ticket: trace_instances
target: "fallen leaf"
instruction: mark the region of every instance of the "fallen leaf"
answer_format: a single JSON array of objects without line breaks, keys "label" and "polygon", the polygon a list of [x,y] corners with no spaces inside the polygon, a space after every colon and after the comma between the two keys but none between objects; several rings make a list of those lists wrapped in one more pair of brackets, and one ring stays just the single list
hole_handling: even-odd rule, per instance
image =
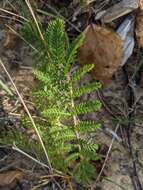
[{"label": "fallen leaf", "polygon": [[0,187],[3,187],[8,186],[14,188],[16,185],[17,181],[20,181],[23,177],[24,176],[23,172],[16,170],[14,171],[9,171],[2,173],[0,173]]},{"label": "fallen leaf", "polygon": [[95,19],[101,19],[101,21],[105,23],[109,23],[116,19],[117,19],[133,11],[139,7],[139,0],[122,0],[118,3],[115,3],[114,5],[110,7],[106,10],[100,12],[96,15]]},{"label": "fallen leaf", "polygon": [[92,24],[87,27],[83,33],[85,34],[85,40],[82,46],[79,48],[78,55],[79,64],[83,65],[86,64],[95,64],[95,67],[92,72],[94,78],[98,80],[105,86],[109,83],[113,75],[117,70],[121,63],[123,54],[123,43],[121,39],[115,32],[104,27],[101,27],[94,24]]},{"label": "fallen leaf", "polygon": [[136,32],[136,37],[138,44],[139,47],[143,47],[143,6],[142,9],[139,10],[136,18],[136,27],[135,34]]}]

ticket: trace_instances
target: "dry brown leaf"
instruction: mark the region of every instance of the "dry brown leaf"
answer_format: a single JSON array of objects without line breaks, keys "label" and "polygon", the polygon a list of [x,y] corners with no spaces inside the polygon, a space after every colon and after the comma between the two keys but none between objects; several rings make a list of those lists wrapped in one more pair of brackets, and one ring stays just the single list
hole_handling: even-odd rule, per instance
[{"label": "dry brown leaf", "polygon": [[78,58],[79,62],[81,65],[88,64],[95,64],[95,69],[93,69],[92,73],[94,77],[98,80],[105,86],[109,83],[111,79],[113,74],[117,71],[118,67],[120,66],[123,54],[123,43],[120,37],[113,31],[106,28],[91,24],[86,28],[84,32],[85,36],[85,40],[83,45],[79,48],[78,54]]},{"label": "dry brown leaf", "polygon": [[[139,7],[139,0],[122,0],[118,3],[116,3],[112,6],[108,8],[105,12],[105,13],[102,14],[103,11],[100,12],[102,22],[107,23],[109,23],[116,19],[128,14],[129,13],[133,11]],[[96,17],[98,17],[97,15]],[[99,13],[98,14],[99,16]]]},{"label": "dry brown leaf", "polygon": [[13,171],[9,171],[2,173],[0,173],[0,187],[9,186],[14,187],[16,185],[17,181],[21,180],[23,177],[24,176],[22,172],[17,170]]},{"label": "dry brown leaf", "polygon": [[137,15],[136,22],[136,29],[135,34],[136,32],[136,37],[139,47],[143,47],[143,6],[142,9],[139,10]]}]

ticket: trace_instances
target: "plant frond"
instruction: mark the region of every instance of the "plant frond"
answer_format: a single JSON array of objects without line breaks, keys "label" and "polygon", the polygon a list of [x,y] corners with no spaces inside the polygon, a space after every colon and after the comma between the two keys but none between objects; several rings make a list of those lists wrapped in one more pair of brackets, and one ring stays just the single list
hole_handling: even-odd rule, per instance
[{"label": "plant frond", "polygon": [[71,114],[76,115],[85,114],[89,112],[96,111],[98,111],[101,107],[101,102],[98,100],[94,101],[90,101],[78,104],[75,106],[75,111]]},{"label": "plant frond", "polygon": [[101,83],[97,82],[93,82],[93,83],[88,84],[84,86],[82,86],[79,88],[74,90],[73,95],[74,98],[79,97],[84,94],[87,93],[87,94],[93,92],[93,91],[98,89],[101,88]]},{"label": "plant frond", "polygon": [[73,172],[74,177],[78,180],[78,182],[85,186],[85,185],[89,185],[91,181],[91,180],[95,174],[95,170],[94,166],[91,165],[88,161],[84,160],[83,160],[79,162],[76,166],[74,170],[74,174]]},{"label": "plant frond", "polygon": [[70,71],[71,63],[73,63],[73,62],[75,58],[77,53],[77,49],[81,46],[83,42],[85,37],[84,36],[83,34],[82,34],[78,36],[71,44],[67,51],[66,58],[65,74],[66,76],[69,71]]},{"label": "plant frond", "polygon": [[80,154],[77,152],[73,153],[70,154],[70,156],[69,154],[65,160],[67,163],[73,161],[74,161],[80,157]]},{"label": "plant frond", "polygon": [[62,142],[67,143],[67,142],[71,143],[76,137],[75,133],[72,134],[67,132],[66,133],[62,133],[60,137],[59,135],[56,140],[56,142],[60,142],[61,143]]},{"label": "plant frond", "polygon": [[71,79],[72,82],[78,81],[79,80],[86,74],[94,68],[94,64],[87,64],[77,70],[72,76]]},{"label": "plant frond", "polygon": [[51,85],[51,81],[50,77],[43,72],[39,70],[35,69],[34,68],[33,72],[37,79],[45,84],[45,85],[49,85],[50,86]]},{"label": "plant frond", "polygon": [[88,140],[83,139],[79,138],[81,139],[77,139],[73,142],[75,142],[75,144],[79,144],[81,147],[81,149],[87,149],[85,150],[95,151],[95,153],[98,149],[99,148],[97,144],[90,142],[86,141]]},{"label": "plant frond", "polygon": [[65,61],[65,57],[66,53],[65,49],[66,45],[65,40],[66,39],[65,32],[65,24],[63,20],[58,18],[57,19],[52,21],[53,22],[49,22],[49,24],[45,36],[46,34],[46,42],[48,49],[48,51],[50,55],[51,60],[58,68],[63,69]]},{"label": "plant frond", "polygon": [[96,152],[94,151],[92,151],[88,149],[81,149],[79,153],[80,156],[86,158],[88,161],[89,159],[89,163],[91,160],[96,160],[100,158],[98,157]]},{"label": "plant frond", "polygon": [[43,116],[51,118],[52,116],[52,118],[55,117],[59,117],[64,116],[62,117],[67,117],[71,116],[71,114],[67,112],[54,108],[49,109],[43,111]]},{"label": "plant frond", "polygon": [[79,121],[77,125],[76,126],[77,131],[79,131],[81,133],[92,133],[96,131],[96,129],[100,128],[101,126],[101,124],[94,121]]},{"label": "plant frond", "polygon": [[[30,43],[31,44],[33,44],[34,41],[36,43],[34,44],[36,49],[38,49],[40,51],[42,49],[42,45],[39,35],[37,28],[35,24],[35,23],[30,20],[30,21],[25,22],[25,23],[22,28],[22,32],[21,30],[22,35],[26,41]],[[42,30],[42,27],[39,22],[40,29]]]}]

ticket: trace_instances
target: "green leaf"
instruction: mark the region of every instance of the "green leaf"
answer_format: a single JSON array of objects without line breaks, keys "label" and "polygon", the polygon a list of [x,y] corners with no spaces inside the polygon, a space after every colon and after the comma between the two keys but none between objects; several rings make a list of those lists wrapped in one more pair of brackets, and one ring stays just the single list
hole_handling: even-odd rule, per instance
[{"label": "green leaf", "polygon": [[75,135],[74,131],[70,128],[66,126],[59,126],[61,125],[53,127],[52,128],[51,132],[50,130],[50,135],[54,137],[58,136],[57,135],[61,137],[62,135],[62,137],[66,135],[70,136],[71,135]]},{"label": "green leaf", "polygon": [[85,186],[90,184],[91,180],[93,177],[94,175],[95,177],[95,170],[94,166],[91,165],[88,161],[84,160],[83,159],[80,163],[79,161],[79,165],[78,163],[76,167],[75,166],[74,172],[73,174],[77,181],[81,184]]},{"label": "green leaf", "polygon": [[79,156],[80,154],[82,158],[83,157],[90,161],[92,160],[96,160],[100,158],[98,157],[96,152],[94,151],[92,151],[88,149],[81,149],[79,153]]},{"label": "green leaf", "polygon": [[[38,48],[39,52],[43,47],[42,43],[37,27],[34,22],[30,20],[30,21],[25,22],[23,26],[21,31],[22,35],[23,36],[25,41],[26,41],[30,44],[34,44],[32,43],[36,44],[34,45],[37,50]],[[42,27],[40,23],[39,24],[41,30],[42,32]]]},{"label": "green leaf", "polygon": [[65,60],[66,51],[65,50],[66,45],[65,30],[65,22],[61,19],[58,18],[54,20],[50,22],[49,21],[48,27],[46,33],[46,42],[48,49],[48,51],[50,55],[51,60],[57,67],[62,69],[64,68]]},{"label": "green leaf", "polygon": [[71,79],[73,83],[74,82],[80,80],[81,78],[82,77],[87,73],[93,69],[94,68],[94,64],[88,64],[84,65],[81,69],[80,67],[73,75]]},{"label": "green leaf", "polygon": [[94,101],[92,101],[81,103],[75,106],[75,110],[72,114],[72,115],[76,115],[83,114],[94,111],[98,111],[101,107],[101,102],[98,100]]},{"label": "green leaf", "polygon": [[1,79],[0,80],[0,88],[4,90],[9,96],[13,96],[13,94],[6,84],[3,83]]},{"label": "green leaf", "polygon": [[48,109],[43,111],[43,115],[46,117],[59,117],[64,116],[62,117],[71,116],[71,114],[67,112],[54,108],[50,108],[52,109]]},{"label": "green leaf", "polygon": [[71,133],[65,132],[66,133],[61,133],[61,135],[57,137],[55,143],[56,141],[61,143],[61,142],[65,143],[70,142],[70,144],[72,140],[73,141],[76,137],[75,133]]},{"label": "green leaf", "polygon": [[81,121],[76,125],[76,129],[81,133],[88,133],[86,134],[91,133],[92,133],[96,131],[96,129],[100,128],[101,126],[102,125],[94,121]]},{"label": "green leaf", "polygon": [[43,72],[39,70],[35,69],[34,68],[33,72],[37,79],[45,84],[50,86],[51,82],[51,81],[50,77]]},{"label": "green leaf", "polygon": [[86,85],[79,88],[80,89],[75,89],[73,95],[74,98],[79,97],[84,94],[87,93],[89,93],[100,88],[101,88],[101,83],[97,82],[92,82],[94,83],[90,83]]},{"label": "green leaf", "polygon": [[81,149],[89,150],[92,151],[96,152],[98,149],[99,148],[97,144],[96,143],[88,142],[87,140],[83,139],[77,139],[74,141],[77,145],[78,143],[81,147]]},{"label": "green leaf", "polygon": [[82,34],[78,36],[71,44],[67,51],[66,60],[65,73],[66,75],[69,71],[71,66],[71,62],[72,64],[75,58],[77,53],[77,49],[81,46],[84,40],[85,36]]},{"label": "green leaf", "polygon": [[71,161],[74,161],[79,158],[79,153],[77,152],[73,153],[71,153],[71,154],[67,156],[66,160],[65,160],[67,163]]}]

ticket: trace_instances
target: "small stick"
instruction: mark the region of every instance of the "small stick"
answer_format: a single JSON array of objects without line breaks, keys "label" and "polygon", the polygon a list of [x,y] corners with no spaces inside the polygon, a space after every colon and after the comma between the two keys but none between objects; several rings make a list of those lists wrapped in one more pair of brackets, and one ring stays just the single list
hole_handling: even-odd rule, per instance
[{"label": "small stick", "polygon": [[20,149],[14,144],[12,147],[12,149],[22,154],[35,162],[44,167],[50,169],[48,165],[45,164],[33,157]]},{"label": "small stick", "polygon": [[8,25],[6,23],[6,27],[16,35],[27,44],[29,45],[27,46],[30,46],[34,51],[38,52],[38,50],[31,44],[21,35]]},{"label": "small stick", "polygon": [[24,21],[28,21],[25,17],[18,15],[10,11],[6,10],[2,8],[0,8],[0,11],[4,12],[9,14],[20,18],[24,20]]},{"label": "small stick", "polygon": [[28,8],[29,8],[29,10],[32,16],[37,28],[42,41],[44,42],[45,45],[44,38],[44,37],[41,31],[37,20],[32,8],[30,3],[29,0],[25,0],[26,3]]}]

